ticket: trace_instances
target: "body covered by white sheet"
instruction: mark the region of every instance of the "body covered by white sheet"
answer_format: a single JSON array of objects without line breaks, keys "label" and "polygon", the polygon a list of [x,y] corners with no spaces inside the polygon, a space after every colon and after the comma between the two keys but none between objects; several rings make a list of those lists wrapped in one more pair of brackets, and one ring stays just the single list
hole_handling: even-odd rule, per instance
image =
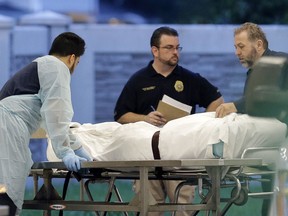
[{"label": "body covered by white sheet", "polygon": [[[223,143],[223,158],[239,158],[245,148],[261,146],[280,146],[285,139],[286,135],[286,124],[282,123],[276,119],[252,117],[245,114],[231,114],[223,118],[215,118],[215,112],[196,114],[174,120],[169,122],[161,128],[152,125],[145,122],[141,122],[126,124],[122,125],[116,122],[109,122],[94,124],[75,124],[71,131],[96,160],[102,161],[125,160],[154,160],[151,145],[151,141],[153,134],[160,129],[159,147],[160,155],[162,160],[183,159],[197,159],[214,158],[212,145],[221,142]],[[57,160],[57,158],[48,144],[47,156],[49,160],[53,161]]]}]

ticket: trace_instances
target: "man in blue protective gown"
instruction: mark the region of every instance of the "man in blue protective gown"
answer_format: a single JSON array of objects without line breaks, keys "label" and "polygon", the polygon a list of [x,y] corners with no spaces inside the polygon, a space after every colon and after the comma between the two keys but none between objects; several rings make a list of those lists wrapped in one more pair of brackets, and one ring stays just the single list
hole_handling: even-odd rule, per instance
[{"label": "man in blue protective gown", "polygon": [[73,115],[73,110],[71,101],[70,82],[71,75],[78,64],[85,50],[85,41],[73,32],[64,32],[56,37],[52,44],[51,48],[48,55],[36,59],[18,72],[4,85],[0,92],[0,180],[0,184],[5,186],[7,192],[0,195],[0,205],[9,205],[9,215],[19,214],[22,207],[24,196],[26,178],[28,175],[33,162],[29,148],[29,141],[32,133],[36,131],[40,126],[44,128],[52,142],[53,148],[57,156],[62,159],[68,170],[77,171],[80,169],[80,161],[84,161],[91,160],[91,157],[76,140],[72,139],[69,135],[69,128]]}]

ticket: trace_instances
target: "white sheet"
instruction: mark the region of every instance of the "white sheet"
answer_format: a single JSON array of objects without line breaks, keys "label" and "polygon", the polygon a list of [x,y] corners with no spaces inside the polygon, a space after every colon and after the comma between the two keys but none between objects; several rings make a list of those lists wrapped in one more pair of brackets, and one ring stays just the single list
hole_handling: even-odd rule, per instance
[{"label": "white sheet", "polygon": [[[156,131],[160,130],[159,148],[161,159],[169,160],[170,159],[193,159],[214,158],[212,145],[220,142],[224,143],[223,158],[239,158],[244,149],[249,147],[264,146],[280,146],[285,139],[286,135],[286,125],[275,119],[253,117],[246,115],[232,113],[224,118],[215,118],[215,112],[207,113],[195,114],[171,121],[161,128],[159,128],[145,122],[132,123],[123,125],[115,122],[110,122],[95,124],[87,124],[79,125],[75,128],[71,128],[72,131],[82,144],[92,155],[97,160],[101,161],[124,160],[148,160],[153,159],[153,155],[151,145],[151,140],[152,136]],[[53,151],[48,145],[47,154],[48,159],[52,161],[58,160]]]}]

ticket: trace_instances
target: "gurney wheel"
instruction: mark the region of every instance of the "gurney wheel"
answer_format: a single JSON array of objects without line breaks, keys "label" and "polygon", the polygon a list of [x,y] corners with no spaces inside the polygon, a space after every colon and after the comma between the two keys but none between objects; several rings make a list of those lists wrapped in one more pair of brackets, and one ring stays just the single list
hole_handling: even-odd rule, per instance
[{"label": "gurney wheel", "polygon": [[[246,204],[246,203],[248,200],[248,190],[245,188],[241,188],[240,190],[239,197],[235,200],[232,202],[236,205],[240,206]],[[237,190],[237,189],[238,188],[234,187],[231,192],[231,196],[232,198],[236,196]]]}]

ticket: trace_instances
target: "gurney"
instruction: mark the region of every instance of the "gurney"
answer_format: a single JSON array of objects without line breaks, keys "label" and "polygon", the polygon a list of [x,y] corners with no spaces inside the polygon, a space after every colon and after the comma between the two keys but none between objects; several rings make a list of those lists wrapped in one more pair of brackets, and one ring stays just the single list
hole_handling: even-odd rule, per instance
[{"label": "gurney", "polygon": [[[52,169],[61,169],[65,170],[65,165],[61,162],[42,162],[34,164],[32,170],[43,170],[44,189],[40,189],[41,193],[36,195],[34,200],[25,200],[23,207],[25,209],[60,210],[69,210],[77,211],[81,210],[88,211],[112,211],[139,212],[141,216],[146,214],[151,211],[164,211],[189,210],[197,212],[201,210],[212,211],[214,215],[221,215],[220,202],[220,188],[223,171],[228,167],[253,166],[258,166],[262,164],[262,159],[218,159],[202,160],[198,159],[192,160],[156,160],[134,161],[104,161],[82,162],[82,169],[102,170],[100,176],[105,179],[112,176],[119,178],[139,179],[141,184],[140,194],[133,200],[129,203],[109,202],[79,201],[68,201],[62,200],[60,196],[56,196],[52,193],[53,189],[51,178],[52,179],[54,175]],[[202,203],[198,204],[177,203],[161,204],[154,203],[149,195],[148,188],[148,179],[165,179],[170,180],[179,179],[192,181],[196,179],[200,184],[205,183],[210,184],[210,192]],[[183,168],[188,167],[203,167],[204,169],[195,173],[187,172],[183,175],[179,175],[175,172],[164,171],[161,174],[150,171],[156,168],[160,168],[179,167]],[[121,168],[132,168],[138,171],[132,174],[115,171]],[[95,176],[91,173],[81,177],[89,179],[91,177],[97,179],[99,176]],[[232,199],[236,199],[235,195]]]},{"label": "gurney", "polygon": [[[137,212],[144,216],[149,211],[169,211],[173,212],[177,211],[192,210],[191,215],[196,215],[200,211],[210,211],[215,215],[225,215],[233,203],[240,206],[245,204],[249,197],[272,197],[279,194],[275,191],[256,193],[251,192],[249,186],[252,181],[261,181],[261,174],[266,174],[277,175],[274,160],[263,160],[263,155],[258,153],[262,151],[268,151],[271,157],[271,151],[278,155],[282,148],[269,147],[247,148],[240,159],[200,159],[168,160],[120,161],[106,161],[82,162],[83,172],[77,173],[73,173],[72,177],[79,179],[79,186],[82,190],[78,201],[65,201],[62,194],[55,193],[53,186],[52,179],[57,178],[67,178],[67,172],[62,162],[45,162],[35,163],[32,168],[31,174],[34,178],[35,188],[35,199],[24,201],[23,209],[32,209],[45,210],[45,215],[50,215],[52,211],[94,211],[99,215],[106,212],[112,211],[123,212],[127,215],[131,212]],[[175,192],[176,196],[182,186],[187,184],[192,185],[196,185],[202,202],[191,204],[176,203],[162,204],[157,204],[149,195],[147,187],[147,179],[154,179],[181,180],[182,182]],[[129,202],[123,202],[120,194],[114,183],[119,179],[127,179],[129,180],[140,179],[142,192]],[[89,188],[89,184],[94,183],[101,183],[104,181],[108,182],[110,188],[107,192],[107,197],[105,201],[101,202],[95,202]],[[220,190],[224,187],[233,187],[230,197],[220,197]],[[111,202],[111,192],[115,192],[118,198],[117,202]],[[38,178],[44,178],[44,183],[40,190],[38,187]],[[89,201],[84,200],[84,194],[88,195]],[[220,206],[221,202],[226,204],[221,210]],[[208,189],[208,192],[204,193],[204,189]],[[254,168],[253,172],[248,168]],[[260,173],[258,168],[263,169]]]},{"label": "gurney", "polygon": [[[50,179],[59,177],[59,173],[53,173],[54,169],[66,170],[62,162],[49,162],[35,163],[32,169],[32,173],[35,177],[41,177],[45,178],[43,187],[35,194],[35,200],[25,201],[23,207],[25,209],[44,209],[48,211],[55,210],[80,210],[102,212],[112,211],[139,212],[144,216],[149,211],[179,211],[192,210],[192,215],[196,215],[200,211],[211,211],[216,215],[224,215],[232,204],[243,205],[247,202],[248,190],[245,190],[244,180],[248,179],[247,175],[243,175],[242,169],[247,166],[263,166],[262,158],[246,158],[218,158],[213,154],[218,151],[214,151],[212,143],[219,144],[219,140],[215,135],[220,131],[216,129],[212,139],[206,136],[208,140],[208,153],[204,154],[212,158],[199,159],[175,158],[169,160],[165,159],[158,160],[154,160],[151,148],[151,138],[155,129],[159,130],[159,128],[151,128],[147,139],[150,143],[146,144],[127,136],[130,140],[123,140],[123,134],[118,134],[122,139],[123,145],[118,145],[118,139],[113,140],[112,144],[104,140],[100,135],[99,125],[95,125],[96,129],[91,130],[92,125],[88,125],[88,135],[93,135],[92,138],[86,134],[83,128],[72,126],[76,135],[77,131],[88,140],[93,140],[93,145],[92,147],[96,145],[94,141],[100,138],[101,142],[110,144],[95,151],[87,146],[90,152],[95,152],[99,155],[93,155],[98,161],[82,163],[82,167],[89,170],[85,175],[80,175],[80,178],[85,180],[83,192],[88,194],[90,201],[83,201],[74,202],[63,201],[61,196],[48,193],[54,191]],[[201,202],[197,204],[190,204],[177,203],[161,204],[156,203],[147,192],[147,179],[181,180],[182,182],[174,193],[177,195],[184,184],[197,185]],[[115,190],[114,183],[115,179],[139,179],[141,183],[141,191],[136,198],[128,203],[121,203],[121,195],[117,203],[111,203],[109,197],[104,203],[94,202],[89,187],[90,182],[96,182],[100,180],[107,180],[113,190],[117,193],[117,187]],[[244,139],[238,136],[239,140],[251,140],[244,145],[249,147],[251,143],[257,146],[257,143],[265,146],[270,143],[266,141],[279,142],[284,140],[286,133],[286,126],[276,121],[272,120],[272,126],[277,132],[275,137],[264,130],[265,136],[260,136],[254,130],[253,139],[246,133]],[[127,149],[124,144],[130,143],[140,143],[137,147],[142,156],[146,152],[144,159],[140,158],[133,160],[127,155],[120,160],[110,157],[117,154],[122,147]],[[220,198],[220,187],[235,187],[230,198]],[[113,123],[106,123],[102,125],[106,134],[106,126],[111,129],[114,125],[118,132],[126,131],[126,128],[123,130]],[[220,202],[226,202],[226,206],[220,210]],[[51,161],[57,161],[57,158],[53,158],[50,153],[49,157]],[[240,150],[234,152],[237,156],[242,148],[237,148]],[[146,150],[140,149],[141,145],[146,146]],[[140,130],[144,123],[138,123],[136,129],[140,124]],[[223,130],[220,134],[225,142]],[[212,126],[219,125],[218,119]],[[146,142],[146,134],[143,139],[140,137],[142,141]],[[209,190],[207,193],[202,192],[204,188]],[[230,133],[238,132],[233,126],[234,130]],[[203,114],[205,118],[211,114]],[[160,153],[162,157],[161,150],[166,150],[160,147]],[[253,119],[253,125],[258,121]],[[228,156],[232,153],[226,150]],[[261,118],[258,123],[263,124]],[[168,124],[168,131],[172,128]],[[202,117],[196,115],[192,118]],[[131,128],[135,125],[127,125]],[[261,143],[257,140],[260,137]],[[115,134],[113,130],[109,132]],[[66,176],[62,174],[62,179]],[[111,194],[111,190],[106,194]],[[228,128],[224,125],[222,128]],[[236,149],[231,146],[230,149]],[[48,152],[54,153],[48,149]]]}]

